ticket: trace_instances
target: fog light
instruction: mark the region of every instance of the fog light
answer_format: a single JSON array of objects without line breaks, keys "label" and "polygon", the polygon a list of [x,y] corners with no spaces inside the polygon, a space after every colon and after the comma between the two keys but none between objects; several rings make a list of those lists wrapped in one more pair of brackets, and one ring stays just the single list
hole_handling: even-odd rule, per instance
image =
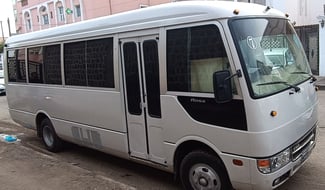
[{"label": "fog light", "polygon": [[273,186],[279,185],[279,184],[287,179],[290,175],[290,171],[287,172],[278,178],[273,181]]},{"label": "fog light", "polygon": [[281,181],[280,178],[278,178],[274,180],[273,185],[274,186],[278,185]]}]

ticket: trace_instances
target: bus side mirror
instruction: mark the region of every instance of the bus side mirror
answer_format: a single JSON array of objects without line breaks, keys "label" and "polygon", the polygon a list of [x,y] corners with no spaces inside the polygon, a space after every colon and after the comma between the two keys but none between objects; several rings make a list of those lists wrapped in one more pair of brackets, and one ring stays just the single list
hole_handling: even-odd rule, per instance
[{"label": "bus side mirror", "polygon": [[232,78],[229,71],[228,70],[224,70],[222,71],[218,71],[213,74],[213,84],[215,101],[218,103],[225,103],[231,101],[233,98],[231,83],[231,78]]}]

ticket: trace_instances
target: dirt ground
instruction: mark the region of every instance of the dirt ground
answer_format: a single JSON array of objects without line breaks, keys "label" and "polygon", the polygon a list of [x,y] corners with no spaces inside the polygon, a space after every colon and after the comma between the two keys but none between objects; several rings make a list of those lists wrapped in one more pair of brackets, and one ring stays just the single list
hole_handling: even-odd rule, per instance
[{"label": "dirt ground", "polygon": [[53,153],[46,151],[41,141],[36,135],[35,131],[19,126],[12,121],[8,112],[8,108],[5,96],[0,96],[0,134],[7,134],[16,135],[20,142],[12,143],[0,142],[0,190],[96,190],[131,190],[135,189],[148,190],[175,190],[180,189],[179,184],[175,183],[173,179],[173,175],[156,169],[122,159],[97,151],[67,143],[64,150],[59,153]]},{"label": "dirt ground", "polygon": [[[104,190],[135,189],[133,187],[123,184],[99,174],[96,172],[91,172],[80,167],[75,163],[69,163],[63,162],[50,155],[35,150],[35,147],[31,148],[28,145],[21,142],[13,143],[0,142],[0,189],[21,190],[23,189],[28,190],[55,190],[59,189],[62,190],[81,189]],[[6,124],[7,127],[0,127],[0,131],[6,131],[7,134],[16,132],[14,126]],[[26,133],[21,133],[16,137],[23,138],[19,140],[28,140],[22,136],[26,136]]]}]

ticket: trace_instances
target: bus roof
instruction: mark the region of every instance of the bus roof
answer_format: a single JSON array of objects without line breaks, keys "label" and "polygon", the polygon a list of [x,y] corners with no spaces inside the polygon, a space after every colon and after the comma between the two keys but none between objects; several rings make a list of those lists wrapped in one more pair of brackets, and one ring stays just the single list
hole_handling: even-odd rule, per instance
[{"label": "bus roof", "polygon": [[[236,2],[220,1],[183,1],[164,4],[130,11],[107,16],[101,17],[80,22],[29,33],[12,36],[6,40],[7,48],[12,48],[35,44],[49,43],[75,39],[92,36],[97,36],[118,33],[116,32],[134,31],[142,29],[148,29],[163,26],[169,26],[184,23],[196,22],[206,20],[212,20],[235,17],[250,16],[260,16],[285,17],[284,13],[258,4]],[[234,10],[239,10],[238,14],[234,14]]]}]

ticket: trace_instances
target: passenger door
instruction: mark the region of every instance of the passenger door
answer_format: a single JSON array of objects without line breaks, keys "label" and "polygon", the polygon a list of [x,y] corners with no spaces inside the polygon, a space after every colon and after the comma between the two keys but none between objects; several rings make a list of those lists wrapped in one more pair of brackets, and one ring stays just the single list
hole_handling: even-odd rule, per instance
[{"label": "passenger door", "polygon": [[161,119],[160,88],[159,77],[158,39],[157,34],[148,36],[120,39],[120,46],[122,62],[125,105],[128,133],[129,147],[131,156],[149,160],[160,163],[164,163],[162,132]]}]

